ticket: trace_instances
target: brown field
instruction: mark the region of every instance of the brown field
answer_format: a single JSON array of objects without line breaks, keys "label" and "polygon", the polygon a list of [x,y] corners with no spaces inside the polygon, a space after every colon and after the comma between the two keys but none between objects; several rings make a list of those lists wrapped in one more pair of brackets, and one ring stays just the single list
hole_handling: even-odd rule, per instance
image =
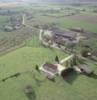
[{"label": "brown field", "polygon": [[87,14],[78,14],[80,15],[76,15],[65,17],[68,19],[74,20],[77,21],[83,21],[93,24],[97,24],[97,15]]},{"label": "brown field", "polygon": [[20,3],[16,2],[12,3],[0,3],[0,8],[12,8],[16,7],[20,5]]}]

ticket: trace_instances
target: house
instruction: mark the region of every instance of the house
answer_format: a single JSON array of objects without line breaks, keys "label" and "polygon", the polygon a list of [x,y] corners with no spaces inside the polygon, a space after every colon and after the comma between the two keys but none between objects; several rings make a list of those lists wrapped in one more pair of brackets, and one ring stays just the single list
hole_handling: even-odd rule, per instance
[{"label": "house", "polygon": [[6,25],[4,28],[5,31],[9,32],[13,31],[13,27],[9,25]]},{"label": "house", "polygon": [[84,29],[79,27],[74,27],[76,28],[70,28],[70,30],[75,32],[79,32],[83,33],[84,31]]}]

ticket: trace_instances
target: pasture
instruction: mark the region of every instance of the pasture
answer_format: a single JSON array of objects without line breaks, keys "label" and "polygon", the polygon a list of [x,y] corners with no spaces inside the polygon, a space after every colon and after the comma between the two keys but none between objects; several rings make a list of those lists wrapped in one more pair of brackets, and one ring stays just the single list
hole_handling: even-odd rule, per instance
[{"label": "pasture", "polygon": [[[69,77],[69,80],[63,80],[62,77],[57,77],[55,80],[55,82],[53,82],[45,78],[46,77],[42,74],[40,74],[36,71],[35,70],[35,65],[40,65],[47,61],[52,62],[54,62],[55,56],[58,55],[60,59],[61,59],[67,56],[68,55],[56,50],[52,50],[47,48],[41,47],[34,47],[36,46],[31,47],[31,42],[29,47],[28,45],[29,43],[27,45],[27,46],[12,52],[0,57],[0,98],[2,98],[4,100],[15,100],[19,99],[24,100],[31,100],[26,96],[24,92],[24,88],[28,85],[31,85],[35,93],[34,100],[61,100],[65,99],[74,100],[96,100],[97,96],[97,77],[90,77],[90,78],[84,75],[74,74],[71,75],[71,77]],[[9,78],[5,81],[4,82],[1,80],[12,75],[19,72],[21,75],[17,77]],[[97,69],[96,65],[92,64],[94,63],[90,61],[87,61],[89,66],[92,66],[95,70],[96,75],[97,73]]]}]

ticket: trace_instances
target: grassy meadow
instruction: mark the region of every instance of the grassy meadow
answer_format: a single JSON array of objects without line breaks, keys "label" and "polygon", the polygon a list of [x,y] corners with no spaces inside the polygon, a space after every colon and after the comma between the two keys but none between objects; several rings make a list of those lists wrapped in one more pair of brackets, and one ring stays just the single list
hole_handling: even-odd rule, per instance
[{"label": "grassy meadow", "polygon": [[[36,37],[33,39],[26,42],[26,46],[24,47],[9,53],[5,55],[0,57],[0,98],[2,98],[4,100],[15,100],[19,99],[24,100],[60,100],[58,99],[63,100],[63,99],[74,100],[96,100],[97,96],[97,80],[94,78],[90,78],[86,76],[82,75],[72,75],[69,80],[69,81],[61,79],[63,78],[61,77],[56,77],[55,82],[49,81],[51,80],[46,79],[44,75],[39,73],[35,71],[35,65],[40,65],[47,61],[52,62],[54,62],[55,56],[58,55],[60,59],[61,59],[67,56],[67,54],[65,54],[57,50],[50,49],[42,47],[43,46],[38,47],[39,43]],[[24,89],[27,85],[31,85],[33,89],[34,93],[34,98],[32,95],[32,99],[26,96],[24,90]],[[22,73],[19,77],[15,78],[10,78],[8,79],[4,82],[1,80],[12,75],[19,72]],[[96,65],[92,64],[93,62],[89,63],[87,63],[91,66],[96,69],[97,68]],[[95,70],[95,73],[97,73],[97,70]]]}]

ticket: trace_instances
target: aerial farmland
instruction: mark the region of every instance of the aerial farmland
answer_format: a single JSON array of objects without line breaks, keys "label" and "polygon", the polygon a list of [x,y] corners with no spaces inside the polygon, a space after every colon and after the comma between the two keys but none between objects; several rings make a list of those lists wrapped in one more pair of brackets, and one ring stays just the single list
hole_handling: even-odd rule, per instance
[{"label": "aerial farmland", "polygon": [[57,2],[59,1],[54,2],[47,0],[47,2],[42,2],[42,0],[38,0],[31,2],[28,0],[17,0],[18,2],[14,0],[7,2],[2,0],[3,1],[0,5],[0,100],[96,100],[97,98],[97,5],[93,2],[86,3],[73,2],[69,4],[68,2],[63,3]]}]

